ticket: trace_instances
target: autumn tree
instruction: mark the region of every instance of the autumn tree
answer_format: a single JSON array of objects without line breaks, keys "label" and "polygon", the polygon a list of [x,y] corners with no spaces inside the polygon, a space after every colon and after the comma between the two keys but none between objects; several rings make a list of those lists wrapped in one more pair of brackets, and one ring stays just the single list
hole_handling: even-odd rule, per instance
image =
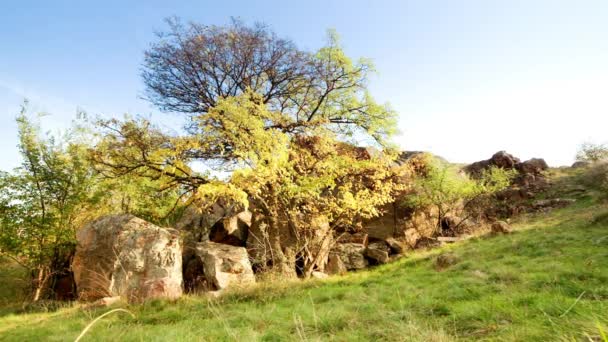
[{"label": "autumn tree", "polygon": [[[171,21],[170,30],[147,52],[143,75],[150,100],[162,109],[187,115],[189,121],[184,134],[167,134],[145,120],[107,121],[101,124],[106,134],[93,154],[103,172],[117,176],[135,174],[164,181],[165,188],[179,188],[186,204],[218,193],[247,205],[262,216],[268,225],[273,267],[291,273],[295,254],[306,255],[305,276],[321,263],[309,241],[313,232],[307,232],[311,217],[325,216],[332,225],[347,224],[355,218],[378,216],[377,207],[392,200],[398,177],[389,167],[391,162],[386,144],[395,127],[395,112],[385,105],[376,104],[367,89],[367,79],[373,68],[368,60],[353,61],[344,54],[334,33],[330,33],[328,44],[314,53],[299,50],[291,41],[279,38],[264,25],[247,26],[234,20],[230,25],[223,27],[192,24],[186,27]],[[341,147],[352,146],[345,143],[364,139],[376,145],[379,152],[364,158]],[[230,180],[221,180],[191,168],[194,161],[202,161],[217,171],[230,173]],[[297,242],[288,247],[284,237],[286,229]],[[315,242],[325,243],[325,236]]]}]

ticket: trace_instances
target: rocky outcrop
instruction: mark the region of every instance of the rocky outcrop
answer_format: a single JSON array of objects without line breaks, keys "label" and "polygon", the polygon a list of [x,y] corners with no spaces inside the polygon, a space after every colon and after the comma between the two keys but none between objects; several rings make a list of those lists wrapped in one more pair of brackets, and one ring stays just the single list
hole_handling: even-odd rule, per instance
[{"label": "rocky outcrop", "polygon": [[517,170],[521,173],[525,174],[529,174],[540,175],[544,171],[548,169],[549,167],[545,160],[540,158],[533,158],[523,162],[516,165]]},{"label": "rocky outcrop", "polygon": [[510,217],[530,210],[529,200],[534,198],[540,193],[548,189],[551,184],[543,173],[549,168],[546,162],[540,158],[533,158],[522,162],[514,156],[503,151],[499,151],[493,155],[490,159],[481,161],[468,165],[464,169],[471,177],[476,178],[481,176],[485,170],[491,167],[497,167],[508,170],[512,170],[516,173],[509,187],[497,193],[496,198],[500,202],[495,204],[492,208],[487,209],[484,214],[487,218],[494,219],[501,217]]},{"label": "rocky outcrop", "polygon": [[508,234],[512,232],[512,230],[508,223],[507,223],[503,221],[496,221],[491,224],[491,229],[492,233],[499,234]]},{"label": "rocky outcrop", "polygon": [[493,155],[490,159],[476,162],[469,165],[464,168],[465,172],[474,177],[480,176],[484,170],[489,168],[493,166],[505,169],[514,169],[520,162],[519,158],[517,158],[510,154],[504,151],[499,151]]},{"label": "rocky outcrop", "polygon": [[570,166],[573,168],[582,168],[587,167],[592,164],[591,163],[587,161],[576,161]]},{"label": "rocky outcrop", "polygon": [[366,247],[365,245],[356,243],[338,243],[332,248],[330,255],[333,254],[337,255],[343,263],[347,270],[353,270],[362,269],[368,266],[368,262],[365,257]]},{"label": "rocky outcrop", "polygon": [[562,208],[575,203],[576,200],[570,199],[555,198],[553,199],[547,199],[534,201],[532,204],[532,209],[539,211],[544,211],[558,208]]},{"label": "rocky outcrop", "polygon": [[390,250],[389,246],[383,241],[376,242],[370,242],[365,252],[365,256],[369,259],[375,264],[385,264],[390,260],[389,256]]},{"label": "rocky outcrop", "polygon": [[210,241],[198,244],[196,251],[198,256],[203,264],[204,274],[208,284],[215,290],[223,290],[229,287],[243,287],[255,283],[255,278],[246,248],[216,243]]},{"label": "rocky outcrop", "polygon": [[395,254],[402,254],[404,253],[406,248],[403,242],[402,242],[392,237],[385,240],[391,251]]},{"label": "rocky outcrop", "polygon": [[[508,170],[515,170],[521,175],[532,175],[537,176],[542,175],[542,172],[548,169],[548,165],[543,158],[533,158],[523,162],[518,158],[504,151],[499,151],[493,155],[490,159],[476,162],[466,166],[463,170],[474,178],[480,177],[483,171],[493,166]],[[517,177],[515,182],[517,182],[519,177]]]},{"label": "rocky outcrop", "polygon": [[182,263],[180,238],[176,230],[156,226],[132,215],[123,215],[107,216],[91,222],[77,233],[77,246],[72,266],[80,300],[94,300],[106,297],[120,296],[130,301],[141,301],[152,298],[176,298],[182,295]]},{"label": "rocky outcrop", "polygon": [[348,271],[345,265],[342,261],[339,255],[335,253],[330,253],[328,260],[328,262],[325,268],[326,272],[331,275],[339,274],[340,275],[344,274]]},{"label": "rocky outcrop", "polygon": [[209,236],[209,240],[213,242],[232,245],[235,246],[246,246],[246,242],[248,238],[248,234],[252,221],[252,214],[248,211],[243,211],[225,218],[214,225],[211,229]]}]

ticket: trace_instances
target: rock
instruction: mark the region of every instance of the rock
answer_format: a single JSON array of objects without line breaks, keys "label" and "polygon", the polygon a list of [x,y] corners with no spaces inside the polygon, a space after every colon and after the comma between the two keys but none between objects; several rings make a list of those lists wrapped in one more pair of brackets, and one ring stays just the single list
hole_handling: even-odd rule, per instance
[{"label": "rock", "polygon": [[415,248],[416,244],[420,240],[421,236],[415,228],[412,228],[408,229],[404,232],[405,236],[405,240],[408,245],[412,248]]},{"label": "rock", "polygon": [[576,201],[573,199],[566,199],[556,198],[554,199],[538,200],[534,202],[533,201],[532,207],[536,210],[553,209],[558,208],[562,208],[574,203]]},{"label": "rock", "polygon": [[512,230],[508,223],[504,221],[497,221],[492,223],[491,227],[491,231],[494,233],[499,234],[508,234],[512,232]]},{"label": "rock", "polygon": [[197,256],[200,257],[204,267],[204,272],[207,283],[215,289],[219,290],[223,290],[229,287],[243,287],[255,283],[255,279],[249,259],[247,251],[244,247],[239,247],[216,243],[209,241],[197,245]]},{"label": "rock", "polygon": [[532,158],[532,159],[525,161],[521,163],[517,164],[517,170],[522,173],[527,174],[533,174],[537,175],[542,173],[540,172],[547,170],[549,167],[545,160],[540,158]]},{"label": "rock", "polygon": [[477,278],[484,279],[490,278],[488,277],[490,276],[486,273],[480,270],[475,270],[470,273]]},{"label": "rock", "polygon": [[390,259],[388,253],[384,251],[373,249],[368,249],[365,254],[368,258],[373,260],[373,262],[379,264],[383,264],[387,263]]},{"label": "rock", "polygon": [[390,247],[383,241],[378,242],[373,242],[369,244],[365,252],[365,256],[366,256],[374,262],[378,264],[382,264],[386,263],[390,260],[389,257]]},{"label": "rock", "polygon": [[396,221],[396,203],[389,203],[380,208],[381,215],[369,220],[363,221],[363,228],[367,234],[368,233],[370,238],[381,239],[385,239],[394,236],[397,230]]},{"label": "rock", "polygon": [[526,198],[528,198],[529,194],[518,187],[511,187],[513,188],[508,188],[496,193],[496,197],[498,200],[509,201],[513,202],[514,201],[520,201]]},{"label": "rock", "polygon": [[435,263],[436,269],[441,270],[449,267],[458,263],[459,261],[458,257],[451,253],[445,253],[440,255],[436,257]]},{"label": "rock", "polygon": [[94,302],[94,305],[98,307],[107,307],[112,305],[121,301],[121,296],[116,296],[112,297],[105,297],[98,300]]},{"label": "rock", "polygon": [[346,267],[342,261],[339,255],[331,253],[329,256],[328,262],[325,268],[325,269],[327,273],[332,275],[337,274],[341,275],[346,273],[347,271]]},{"label": "rock", "polygon": [[451,237],[439,236],[438,238],[437,236],[437,241],[441,242],[442,243],[453,243],[462,240],[462,238],[458,237]]},{"label": "rock", "polygon": [[228,214],[229,210],[223,206],[218,201],[212,205],[202,208],[202,204],[194,204],[187,207],[181,217],[175,225],[176,229],[189,233],[194,242],[208,241],[211,228],[219,222]]},{"label": "rock", "polygon": [[587,161],[576,161],[570,166],[573,168],[583,168],[589,166],[591,163]]},{"label": "rock", "polygon": [[405,251],[405,247],[403,243],[398,240],[394,238],[389,238],[385,240],[389,247],[390,247],[391,251],[397,254],[403,254]]},{"label": "rock", "polygon": [[209,240],[213,242],[244,247],[248,238],[248,234],[252,221],[252,214],[248,211],[244,211],[230,217],[225,218],[219,222],[216,223],[211,229],[209,235]]},{"label": "rock", "polygon": [[368,261],[365,259],[364,254],[366,249],[366,245],[355,243],[338,243],[333,248],[332,252],[337,254],[340,258],[344,265],[347,270],[351,270],[362,269],[368,265]]},{"label": "rock", "polygon": [[159,227],[129,214],[102,217],[90,223],[77,233],[77,245],[72,267],[79,297],[83,300],[94,300],[106,297],[121,296],[131,302],[146,300],[152,298],[176,298],[182,295],[182,272],[181,243],[177,230]]},{"label": "rock", "polygon": [[207,290],[209,286],[206,281],[204,274],[204,266],[200,258],[195,255],[193,258],[189,259],[183,267],[183,273],[184,287],[185,291],[189,293],[194,292]]},{"label": "rock", "polygon": [[329,275],[325,273],[317,271],[313,271],[311,275],[313,277],[311,278],[321,279],[325,279],[329,277]]},{"label": "rock", "polygon": [[493,166],[501,168],[510,170],[516,168],[516,165],[520,163],[520,160],[512,155],[504,151],[499,151],[493,155],[490,159],[486,160],[479,161],[466,166],[464,169],[465,172],[475,178],[481,177],[483,171]]},{"label": "rock", "polygon": [[356,232],[358,233],[350,234],[346,233],[341,235],[338,240],[338,243],[355,243],[362,244],[366,246],[368,245],[368,234],[363,232]]},{"label": "rock", "polygon": [[490,159],[490,163],[495,166],[500,168],[507,169],[513,169],[520,161],[519,159],[510,154],[505,151],[499,151],[493,155]]}]

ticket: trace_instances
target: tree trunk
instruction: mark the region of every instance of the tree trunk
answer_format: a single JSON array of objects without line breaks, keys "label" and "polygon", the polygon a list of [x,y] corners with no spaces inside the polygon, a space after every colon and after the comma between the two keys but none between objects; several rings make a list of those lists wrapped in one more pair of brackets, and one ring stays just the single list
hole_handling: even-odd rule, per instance
[{"label": "tree trunk", "polygon": [[39,301],[41,297],[44,289],[44,286],[46,282],[45,268],[43,267],[39,267],[38,270],[38,274],[34,283],[35,285],[35,290],[33,300],[34,302]]},{"label": "tree trunk", "polygon": [[278,219],[277,213],[273,211],[268,219],[269,226],[269,230],[268,232],[271,251],[273,270],[284,276],[293,277],[295,276],[295,256],[288,255],[283,251],[283,247],[281,241],[281,231],[280,223]]}]

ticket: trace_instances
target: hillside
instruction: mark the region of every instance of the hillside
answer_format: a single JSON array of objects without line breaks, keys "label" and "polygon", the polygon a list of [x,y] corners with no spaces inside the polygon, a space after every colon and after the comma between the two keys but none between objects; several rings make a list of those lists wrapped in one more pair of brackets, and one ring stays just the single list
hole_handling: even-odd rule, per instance
[{"label": "hillside", "polygon": [[[231,293],[216,299],[189,295],[175,302],[154,301],[141,305],[116,304],[113,308],[124,307],[133,313],[135,318],[119,311],[100,320],[83,339],[87,341],[118,340],[172,341],[183,340],[215,341],[219,340],[260,341],[305,340],[383,340],[444,341],[459,340],[600,340],[608,322],[608,206],[598,203],[589,193],[580,197],[574,205],[545,214],[523,215],[512,222],[515,232],[508,235],[479,237],[433,250],[415,252],[392,263],[369,270],[323,280],[257,286],[247,291]],[[53,341],[73,341],[90,321],[111,309],[88,309],[81,305],[66,306],[54,311],[42,304],[18,314],[7,308],[0,312],[0,341],[46,340]]]}]

